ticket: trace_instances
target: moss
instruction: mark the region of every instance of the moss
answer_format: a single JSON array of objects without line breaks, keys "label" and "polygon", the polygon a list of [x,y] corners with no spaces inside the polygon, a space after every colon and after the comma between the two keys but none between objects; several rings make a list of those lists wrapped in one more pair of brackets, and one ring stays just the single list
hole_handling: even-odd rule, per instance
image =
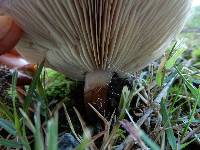
[{"label": "moss", "polygon": [[[76,131],[81,133],[81,128],[79,124],[78,118],[77,118],[75,113],[73,107],[76,107],[82,115],[84,111],[83,96],[83,83],[81,82],[74,81],[66,77],[62,74],[52,70],[48,69],[47,70],[47,78],[46,83],[47,81],[46,88],[46,95],[49,101],[50,105],[50,109],[55,107],[55,103],[57,103],[63,100],[63,101],[65,105],[73,123],[74,123],[74,127],[76,130]],[[63,109],[60,109],[59,112],[59,118],[63,118],[63,119],[59,121],[59,131],[67,130],[69,132],[71,131],[69,127],[66,128],[65,123],[66,125],[67,120],[64,118],[66,118],[65,113]]]},{"label": "moss", "polygon": [[51,100],[61,100],[67,97],[69,97],[70,94],[73,89],[74,89],[75,85],[75,81],[73,81],[69,79],[67,79],[64,75],[49,69],[47,71],[48,76],[47,74],[46,94],[48,99]]}]

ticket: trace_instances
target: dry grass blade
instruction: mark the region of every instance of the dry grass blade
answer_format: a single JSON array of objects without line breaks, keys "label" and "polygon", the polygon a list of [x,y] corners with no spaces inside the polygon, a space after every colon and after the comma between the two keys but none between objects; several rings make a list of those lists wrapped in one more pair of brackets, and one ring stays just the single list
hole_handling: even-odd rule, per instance
[{"label": "dry grass blade", "polygon": [[182,140],[181,142],[183,143],[190,139],[190,138],[194,135],[197,139],[200,144],[200,141],[198,137],[200,136],[196,135],[200,132],[200,126],[198,127],[197,128],[192,130],[191,128],[191,130]]},{"label": "dry grass blade", "polygon": [[160,104],[163,97],[165,97],[168,91],[174,82],[177,77],[176,75],[175,77],[174,77],[169,81],[158,95],[153,102],[153,103],[150,108],[146,110],[144,116],[140,118],[137,122],[137,125],[140,127],[142,125],[152,112],[154,112],[155,108],[156,107],[160,107]]},{"label": "dry grass blade", "polygon": [[95,141],[101,137],[107,132],[105,131],[103,131],[101,132],[91,138],[93,139],[91,140]]},{"label": "dry grass blade", "polygon": [[103,121],[105,125],[108,124],[109,124],[109,123],[106,118],[102,115],[89,103],[88,105],[91,107],[101,120]]},{"label": "dry grass blade", "polygon": [[[88,139],[91,137],[87,137],[88,134],[87,133],[88,129],[85,122],[78,111],[75,107],[73,107],[76,114],[81,124],[84,136],[85,135]],[[98,150],[97,146],[95,144],[93,139],[91,139],[89,146],[91,150]]]},{"label": "dry grass blade", "polygon": [[70,118],[69,114],[68,114],[66,106],[63,104],[63,106],[65,113],[66,118],[69,124],[69,126],[72,132],[78,141],[81,142],[81,140],[76,133]]},{"label": "dry grass blade", "polygon": [[134,141],[143,149],[147,150],[148,148],[144,143],[141,138],[140,131],[140,130],[136,125],[132,124],[126,120],[120,121],[121,125],[122,123],[123,128],[125,128],[128,132],[130,135],[130,136],[133,140]]},{"label": "dry grass blade", "polygon": [[84,131],[87,127],[85,122],[78,111],[74,106],[73,108],[81,124],[81,126],[83,130]]},{"label": "dry grass blade", "polygon": [[162,138],[161,146],[161,150],[165,150],[166,143],[165,140],[165,131],[163,131]]},{"label": "dry grass blade", "polygon": [[[109,132],[111,124],[111,121],[108,122],[106,118],[101,115],[90,103],[89,105],[94,111],[98,116],[104,123],[104,127],[105,125],[103,133],[104,133],[103,143],[102,141],[103,144],[101,145],[103,146],[105,142],[108,138],[109,136]],[[113,118],[111,117],[115,114],[113,113],[114,114],[110,117]],[[99,148],[102,149],[102,148],[103,147]]]},{"label": "dry grass blade", "polygon": [[[95,112],[98,116],[104,123],[105,127],[104,131],[103,131],[97,135],[99,138],[99,136],[104,134],[104,135],[101,148],[99,149],[102,150],[109,148],[106,146],[109,145],[111,146],[112,145],[108,142],[111,141],[112,134],[110,134],[110,131],[111,123],[115,114],[115,112],[113,112],[113,115],[112,113],[110,121],[106,121],[108,120],[100,114],[90,103],[89,105]],[[95,139],[96,139],[96,137],[96,136],[92,138]]]}]

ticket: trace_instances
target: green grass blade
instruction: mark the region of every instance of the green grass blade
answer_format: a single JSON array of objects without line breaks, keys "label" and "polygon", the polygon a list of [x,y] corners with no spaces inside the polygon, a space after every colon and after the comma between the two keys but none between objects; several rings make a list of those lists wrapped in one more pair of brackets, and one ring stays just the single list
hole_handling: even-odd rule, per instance
[{"label": "green grass blade", "polygon": [[140,137],[141,135],[141,138],[144,142],[145,143],[153,150],[160,150],[159,146],[153,141],[151,140],[153,139],[149,138],[149,136],[145,133],[142,131]]},{"label": "green grass blade", "polygon": [[42,105],[38,104],[36,113],[34,117],[35,127],[34,138],[35,136],[35,150],[44,150],[44,141],[41,125],[40,110],[41,107],[40,106]]},{"label": "green grass blade", "polygon": [[9,111],[9,107],[4,104],[0,102],[0,112],[6,116],[7,118],[8,119],[14,123],[14,115]]},{"label": "green grass blade", "polygon": [[76,150],[87,150],[91,142],[91,134],[89,130],[90,129],[83,129],[85,130],[83,135],[83,139],[82,139],[80,144],[74,149]]},{"label": "green grass blade", "polygon": [[175,52],[174,53],[169,59],[166,63],[165,65],[166,69],[171,69],[175,64],[178,58],[180,58],[180,57],[186,49],[182,49],[184,48],[180,49],[179,49]]},{"label": "green grass blade", "polygon": [[9,140],[4,139],[0,138],[0,146],[5,146],[7,148],[13,148],[18,149],[22,148],[22,145],[19,143],[15,141]]},{"label": "green grass blade", "polygon": [[4,128],[8,133],[14,136],[16,136],[16,132],[15,128],[11,122],[7,120],[5,120],[1,118],[0,119],[0,127]]},{"label": "green grass blade", "polygon": [[[198,93],[198,89],[194,86],[193,85],[189,80],[185,78],[185,77],[179,69],[178,67],[175,67],[178,73],[183,80],[185,85],[188,87],[194,97],[197,99]],[[199,107],[200,105],[200,100],[198,103]]]},{"label": "green grass blade", "polygon": [[12,79],[12,84],[11,88],[12,96],[11,94],[12,98],[13,105],[14,117],[14,121],[17,137],[18,135],[19,139],[21,142],[24,148],[26,148],[26,150],[30,150],[31,149],[26,135],[25,132],[25,127],[21,121],[20,120],[17,112],[16,103],[17,92],[16,89],[17,80],[18,74],[16,70],[13,74]]},{"label": "green grass blade", "polygon": [[168,111],[166,107],[166,104],[164,100],[161,101],[161,107],[162,109],[161,113],[162,111],[163,120],[163,124],[166,129],[167,138],[170,145],[173,150],[176,150],[176,144],[177,146],[176,141],[176,136],[175,138],[174,134],[169,117]]},{"label": "green grass blade", "polygon": [[157,85],[161,87],[163,84],[163,83],[165,76],[166,69],[165,68],[165,64],[167,60],[167,56],[166,56],[162,58],[161,62],[156,74],[156,81]]},{"label": "green grass blade", "polygon": [[30,144],[27,136],[26,131],[25,124],[23,124],[22,127],[22,134],[20,138],[25,150],[31,150]]},{"label": "green grass blade", "polygon": [[199,136],[195,138],[194,138],[188,142],[187,142],[183,144],[181,144],[181,149],[184,149],[188,146],[193,142],[199,138],[200,138],[200,136]]},{"label": "green grass blade", "polygon": [[120,120],[124,119],[126,113],[127,112],[125,111],[130,109],[130,105],[134,95],[135,95],[134,90],[133,88],[131,91],[130,91],[127,86],[124,86],[122,92],[120,100],[119,109],[120,107],[120,114],[118,120]]},{"label": "green grass blade", "polygon": [[40,78],[40,76],[44,66],[44,60],[39,66],[35,75],[33,79],[32,83],[29,88],[27,95],[25,99],[24,108],[24,110],[27,114],[28,108],[30,105],[32,101],[33,94],[37,86],[37,84]]},{"label": "green grass blade", "polygon": [[134,121],[132,117],[128,111],[126,109],[126,113],[131,121],[132,124],[131,125],[133,129],[135,128],[135,130],[132,131],[137,131],[138,136],[142,139],[140,140],[144,140],[142,141],[149,146],[152,150],[160,150],[159,146],[144,132],[141,128],[137,126],[137,125]]},{"label": "green grass blade", "polygon": [[35,132],[35,128],[27,114],[21,109],[19,109],[25,121],[26,126],[34,133]]},{"label": "green grass blade", "polygon": [[45,113],[44,114],[46,119],[47,119],[48,113],[48,101],[45,90],[43,86],[42,81],[40,78],[38,81],[37,88],[39,95],[41,98],[38,100],[42,100],[39,102],[41,103]]},{"label": "green grass blade", "polygon": [[192,112],[190,114],[189,119],[185,127],[184,128],[181,138],[182,139],[189,128],[193,120],[193,118],[196,118],[194,116],[196,112],[198,104],[200,101],[200,90],[199,88],[198,93],[197,99],[194,105],[193,106]]},{"label": "green grass blade", "polygon": [[57,150],[58,144],[57,145],[58,139],[58,115],[56,112],[54,118],[52,118],[52,119],[48,121],[47,126],[47,132],[48,130],[47,135],[47,146],[48,148],[46,149],[51,150]]},{"label": "green grass blade", "polygon": [[18,115],[16,105],[16,99],[17,95],[16,90],[17,79],[18,75],[17,71],[14,71],[12,78],[12,88],[11,86],[12,93],[12,99],[13,105],[14,117],[15,127],[19,135],[21,133],[20,129],[21,129],[20,125],[20,121]]}]

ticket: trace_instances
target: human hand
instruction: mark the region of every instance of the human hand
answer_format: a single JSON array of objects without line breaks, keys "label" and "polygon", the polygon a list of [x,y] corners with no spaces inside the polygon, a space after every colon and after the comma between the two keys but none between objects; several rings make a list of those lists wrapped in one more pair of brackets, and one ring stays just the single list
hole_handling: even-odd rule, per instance
[{"label": "human hand", "polygon": [[21,29],[11,17],[7,16],[0,16],[0,55],[8,51],[13,49],[16,45],[20,39],[23,33],[22,29]]},{"label": "human hand", "polygon": [[15,22],[11,17],[7,16],[0,16],[0,65],[6,65],[10,70],[11,71],[16,69],[17,71],[18,69],[18,78],[17,85],[23,85],[30,84],[31,82],[31,74],[32,76],[35,70],[34,65],[28,63],[14,48],[22,36],[23,32],[22,30]]}]

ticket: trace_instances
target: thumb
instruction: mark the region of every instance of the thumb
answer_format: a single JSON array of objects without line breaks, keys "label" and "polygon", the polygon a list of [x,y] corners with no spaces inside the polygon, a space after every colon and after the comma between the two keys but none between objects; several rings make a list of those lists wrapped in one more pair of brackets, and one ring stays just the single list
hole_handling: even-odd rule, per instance
[{"label": "thumb", "polygon": [[14,48],[17,43],[20,39],[23,33],[22,29],[18,26],[12,18],[8,16],[0,16],[0,54],[2,54]]}]

